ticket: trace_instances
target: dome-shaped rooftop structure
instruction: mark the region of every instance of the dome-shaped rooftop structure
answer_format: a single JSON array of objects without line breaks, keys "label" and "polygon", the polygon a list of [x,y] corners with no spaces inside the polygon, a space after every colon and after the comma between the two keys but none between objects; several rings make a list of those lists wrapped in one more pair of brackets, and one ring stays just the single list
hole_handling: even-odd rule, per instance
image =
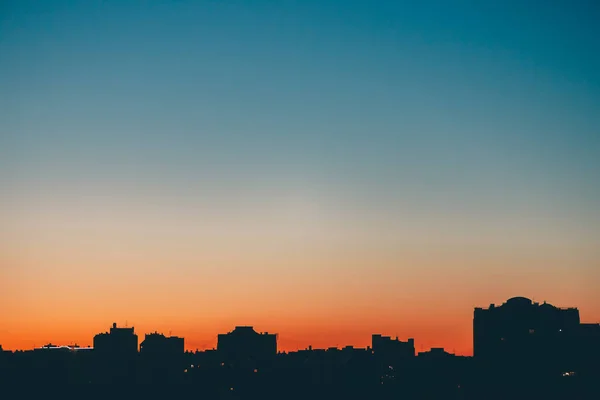
[{"label": "dome-shaped rooftop structure", "polygon": [[524,306],[528,306],[532,304],[532,300],[529,299],[524,297],[515,297],[508,299],[506,302],[507,305]]}]

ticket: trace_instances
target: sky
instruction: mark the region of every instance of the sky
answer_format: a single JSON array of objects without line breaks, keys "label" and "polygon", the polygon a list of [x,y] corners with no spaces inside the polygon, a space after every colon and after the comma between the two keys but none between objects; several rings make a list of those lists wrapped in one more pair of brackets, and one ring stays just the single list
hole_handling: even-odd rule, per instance
[{"label": "sky", "polygon": [[457,1],[342,0],[54,1],[4,0],[0,6],[0,344],[9,349],[29,348],[47,343],[90,345],[94,334],[108,330],[112,322],[135,327],[139,336],[156,331],[185,337],[187,349],[213,348],[218,334],[232,330],[235,325],[253,325],[259,331],[278,332],[280,350],[368,344],[373,333],[416,339],[417,350],[439,347],[461,354],[472,354],[472,310],[518,296],[580,309],[582,321],[600,322],[600,114],[600,7],[595,1]]}]

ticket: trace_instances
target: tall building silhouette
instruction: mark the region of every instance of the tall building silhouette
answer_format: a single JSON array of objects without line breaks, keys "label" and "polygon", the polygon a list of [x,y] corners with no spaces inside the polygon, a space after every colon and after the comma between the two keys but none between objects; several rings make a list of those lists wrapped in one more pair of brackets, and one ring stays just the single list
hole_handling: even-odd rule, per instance
[{"label": "tall building silhouette", "polygon": [[600,376],[600,324],[596,323],[585,323],[580,325],[580,330],[574,350],[579,354],[578,360],[579,366],[579,370],[584,374],[591,376]]},{"label": "tall building silhouette", "polygon": [[96,369],[94,379],[95,382],[104,383],[133,383],[136,378],[136,366],[138,351],[138,337],[135,333],[133,327],[129,328],[120,328],[114,322],[109,332],[102,333],[95,335],[93,340],[94,346],[94,354],[96,361]]},{"label": "tall building silhouette", "polygon": [[573,346],[580,332],[580,320],[578,308],[559,308],[545,302],[540,304],[523,297],[513,297],[500,306],[490,305],[489,309],[475,308],[473,323],[473,345],[475,358],[486,361],[518,361],[535,362],[539,364],[546,364],[550,361],[564,366],[574,362]]},{"label": "tall building silhouette", "polygon": [[154,333],[146,334],[144,340],[140,346],[140,366],[139,377],[141,382],[150,383],[164,382],[165,383],[171,383],[180,381],[184,372],[184,338],[172,336],[168,337],[155,331]]},{"label": "tall building silhouette", "polygon": [[138,337],[135,333],[133,327],[117,327],[117,323],[113,323],[112,327],[110,328],[110,332],[101,333],[96,335],[93,340],[94,348],[97,353],[112,354],[126,354],[137,353],[138,349]]}]

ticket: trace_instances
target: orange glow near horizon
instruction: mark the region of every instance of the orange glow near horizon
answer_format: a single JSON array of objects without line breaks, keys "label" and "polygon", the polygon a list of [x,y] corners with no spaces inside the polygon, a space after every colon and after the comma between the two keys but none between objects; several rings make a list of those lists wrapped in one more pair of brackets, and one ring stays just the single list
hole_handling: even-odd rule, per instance
[{"label": "orange glow near horizon", "polygon": [[[416,352],[427,350],[432,347],[443,347],[448,351],[463,355],[471,355],[471,337],[461,337],[461,332],[450,332],[448,336],[441,337],[434,332],[425,329],[415,332],[419,335],[403,335],[402,332],[394,333],[379,331],[369,333],[368,329],[346,332],[341,332],[341,328],[329,329],[324,327],[318,331],[305,331],[299,330],[279,332],[275,329],[270,329],[259,325],[254,328],[261,332],[278,333],[278,351],[290,352],[311,347],[315,348],[344,347],[349,345],[364,348],[371,345],[371,334],[378,332],[388,336],[397,337],[404,341],[409,337],[417,336],[416,341]],[[3,331],[3,346],[5,350],[25,350],[51,343],[55,345],[78,345],[82,347],[93,346],[93,334],[109,331],[110,325],[93,333],[84,332],[84,328],[76,329],[70,329],[66,327],[62,330],[49,328],[48,331],[28,331],[22,328],[14,331]],[[156,329],[149,325],[137,325],[133,326],[141,344],[144,338],[144,334],[156,331],[167,335],[170,333],[175,336],[183,336],[186,341],[186,350],[190,351],[211,349],[216,348],[217,333],[226,333],[235,327],[219,331],[209,332],[194,330],[180,330],[176,331]]]},{"label": "orange glow near horizon", "polygon": [[[140,343],[146,333],[157,332],[185,338],[186,350],[190,351],[211,349],[216,348],[217,334],[229,332],[237,325],[251,325],[259,332],[278,333],[278,351],[290,352],[311,347],[315,348],[344,347],[350,345],[356,347],[370,347],[372,334],[377,333],[398,338],[403,341],[414,337],[416,352],[428,350],[432,347],[443,347],[447,351],[462,355],[472,355],[472,310],[458,313],[446,315],[444,319],[426,318],[416,314],[406,316],[403,323],[399,324],[391,319],[371,317],[363,319],[363,324],[358,324],[350,318],[323,315],[318,318],[270,320],[268,316],[261,316],[257,314],[255,318],[249,318],[243,323],[235,323],[233,318],[220,318],[205,320],[196,324],[186,324],[183,320],[165,319],[159,324],[150,319],[140,320],[122,321],[117,325],[134,327]],[[93,346],[93,335],[109,330],[112,322],[98,323],[88,315],[78,321],[70,322],[57,316],[56,320],[51,317],[34,323],[21,320],[11,326],[4,323],[0,331],[3,348],[7,350],[25,350],[51,343],[57,345],[69,345],[76,344],[82,347]],[[598,321],[600,316],[595,314],[589,321]],[[258,322],[256,324],[248,323],[250,319]],[[588,315],[584,310],[580,310],[583,316]]]},{"label": "orange glow near horizon", "polygon": [[600,272],[595,267],[600,259],[593,238],[572,234],[560,235],[542,222],[526,225],[527,219],[478,221],[473,215],[463,218],[435,216],[381,215],[376,210],[357,212],[292,203],[291,209],[249,209],[242,212],[216,207],[205,210],[188,209],[111,206],[109,201],[102,208],[74,204],[24,205],[18,214],[5,213],[0,231],[0,303],[2,307],[0,342],[6,349],[26,349],[48,343],[90,345],[95,334],[109,329],[113,321],[135,327],[141,342],[144,334],[155,331],[185,337],[187,350],[214,348],[217,334],[230,331],[237,325],[253,325],[257,330],[278,333],[280,350],[369,345],[372,333],[415,339],[417,351],[439,346],[458,354],[472,354],[472,308],[502,303],[510,297],[522,296],[564,307],[578,306],[583,321],[600,321],[600,293],[596,290]]}]

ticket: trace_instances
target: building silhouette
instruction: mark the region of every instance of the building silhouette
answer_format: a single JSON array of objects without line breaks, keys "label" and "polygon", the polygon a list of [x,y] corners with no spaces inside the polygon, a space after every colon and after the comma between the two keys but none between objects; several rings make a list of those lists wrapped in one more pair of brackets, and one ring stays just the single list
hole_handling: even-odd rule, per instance
[{"label": "building silhouette", "polygon": [[513,297],[500,306],[490,305],[489,309],[475,308],[473,323],[473,343],[474,355],[477,359],[492,361],[505,360],[546,362],[548,358],[564,363],[572,362],[573,345],[580,330],[580,320],[578,308],[559,308],[545,302],[540,304],[523,297]]},{"label": "building silhouette", "polygon": [[239,364],[245,362],[264,362],[272,359],[277,353],[277,334],[259,333],[250,326],[237,326],[234,330],[228,333],[218,335],[217,351],[224,362]]},{"label": "building silhouette", "polygon": [[138,349],[138,337],[134,331],[134,327],[118,327],[114,322],[109,332],[102,333],[95,335],[93,340],[94,348],[97,353],[110,354],[128,354],[137,353]]},{"label": "building silhouette", "polygon": [[135,333],[133,327],[118,327],[114,322],[109,332],[102,333],[95,335],[93,341],[94,345],[95,371],[93,381],[99,383],[134,383],[136,379],[138,348],[138,337]]},{"label": "building silhouette", "polygon": [[90,352],[94,349],[91,347],[81,347],[77,345],[64,345],[58,346],[50,343],[38,348],[33,349],[35,350],[33,351],[50,351],[57,352],[61,351],[65,352],[67,351],[71,352],[84,351]]},{"label": "building silhouette", "polygon": [[382,363],[386,365],[399,366],[403,363],[409,362],[414,359],[415,353],[414,338],[409,338],[406,342],[400,341],[396,336],[395,340],[388,336],[383,336],[380,334],[372,334],[372,351],[376,358]]},{"label": "building silhouette", "polygon": [[146,334],[144,340],[140,346],[140,353],[145,354],[168,355],[175,354],[179,355],[184,353],[184,338],[173,336],[168,337],[155,331],[154,333]]},{"label": "building silhouette", "polygon": [[447,360],[445,359],[456,357],[456,355],[452,353],[447,352],[444,348],[440,348],[432,347],[430,350],[421,352],[418,353],[417,357],[422,360]]},{"label": "building silhouette", "polygon": [[600,324],[596,323],[584,323],[580,325],[579,334],[573,350],[578,356],[578,368],[581,375],[600,377]]},{"label": "building silhouette", "polygon": [[144,340],[140,346],[140,353],[138,375],[139,381],[147,383],[173,383],[181,381],[184,370],[184,338],[174,336],[168,337],[155,331],[154,333],[146,334]]}]

